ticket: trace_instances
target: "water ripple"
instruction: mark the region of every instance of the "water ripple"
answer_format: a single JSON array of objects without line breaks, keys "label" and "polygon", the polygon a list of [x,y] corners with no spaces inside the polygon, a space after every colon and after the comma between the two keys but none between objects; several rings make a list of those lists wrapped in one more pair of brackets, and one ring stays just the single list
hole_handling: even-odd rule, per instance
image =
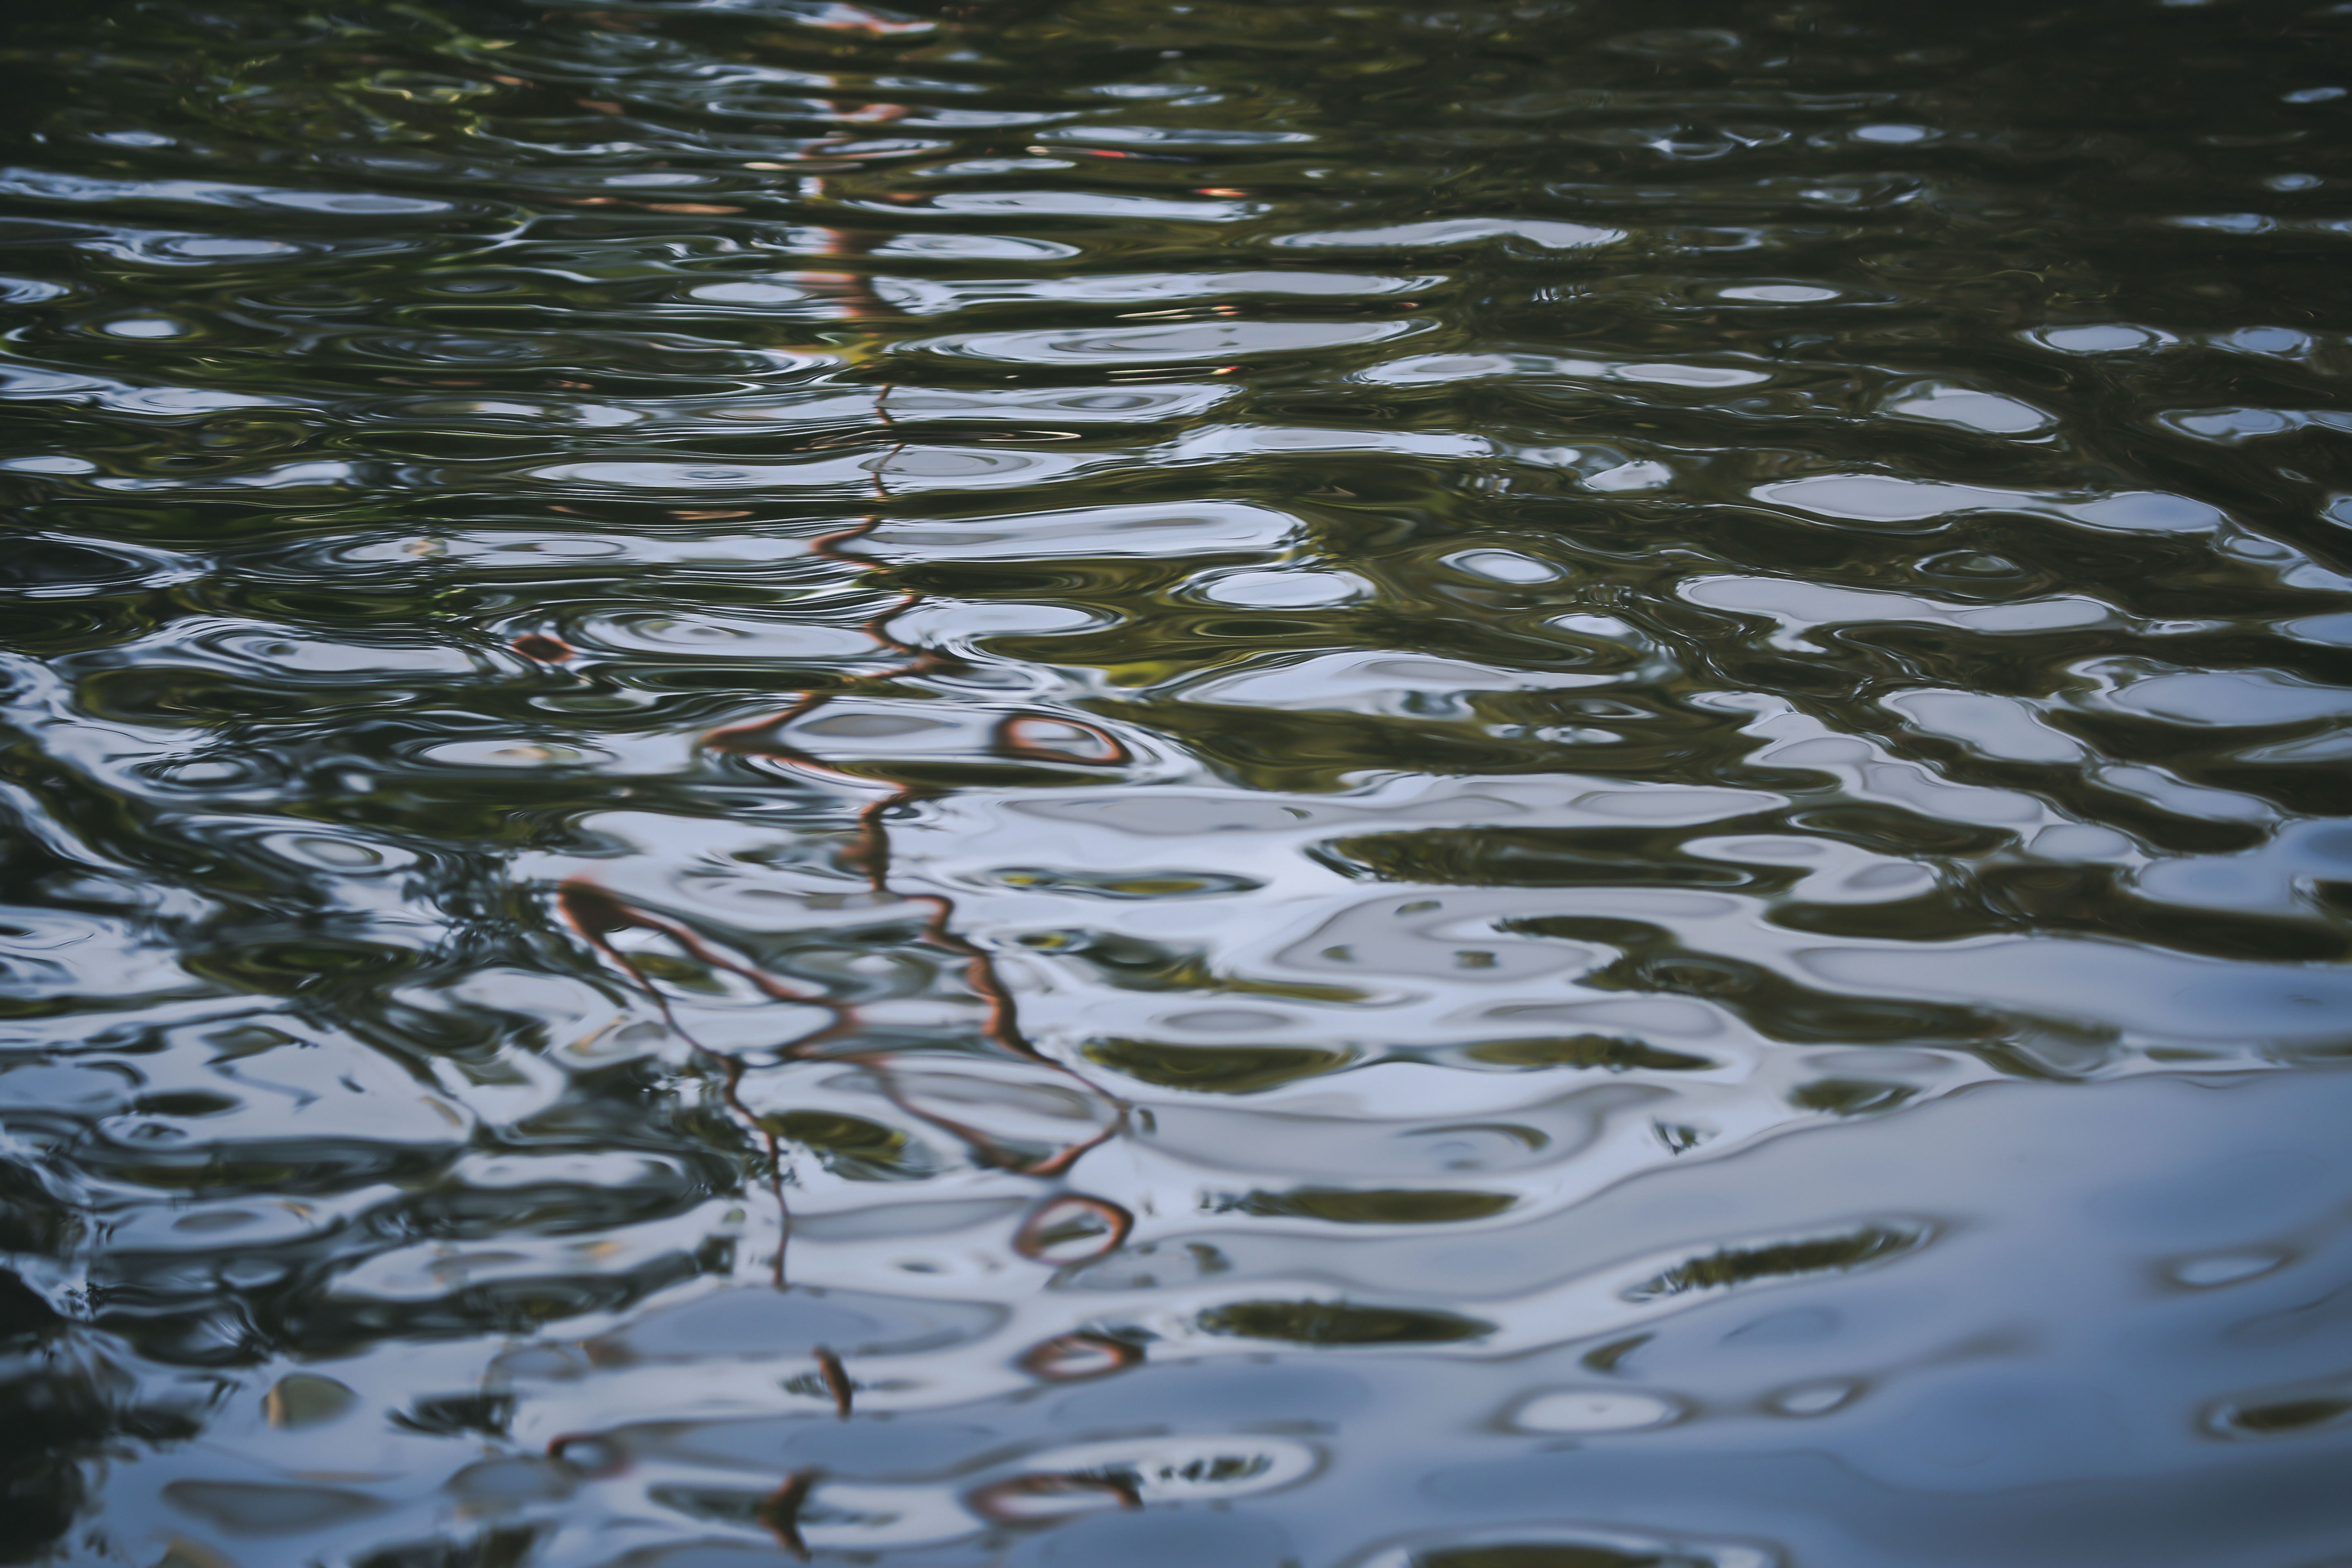
[{"label": "water ripple", "polygon": [[9,507],[0,966],[0,1557],[129,1564],[719,1568],[788,1555],[1011,1567],[1718,1568],[2336,1561],[2347,1438],[2345,1049],[2352,1040],[2352,407],[2340,309],[2343,8],[2121,5],[1894,16],[1861,5],[864,4],[830,0],[287,6],[159,0],[28,15],[0,37],[0,496]]}]

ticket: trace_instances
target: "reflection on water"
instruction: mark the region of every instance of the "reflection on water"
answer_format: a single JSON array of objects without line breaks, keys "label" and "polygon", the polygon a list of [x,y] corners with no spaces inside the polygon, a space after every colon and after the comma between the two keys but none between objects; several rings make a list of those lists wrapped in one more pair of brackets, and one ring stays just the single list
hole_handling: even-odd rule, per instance
[{"label": "reflection on water", "polygon": [[0,1052],[0,1557],[145,1568],[752,1568],[793,1557],[944,1568],[1876,1568],[1894,1563],[2310,1568],[2352,1548],[2340,1474],[2352,1448],[2352,319],[2343,312],[2352,10],[2316,3],[2000,5],[964,1],[884,12],[841,1],[98,0],[15,15],[0,39],[0,491],[6,501],[6,1007]]}]

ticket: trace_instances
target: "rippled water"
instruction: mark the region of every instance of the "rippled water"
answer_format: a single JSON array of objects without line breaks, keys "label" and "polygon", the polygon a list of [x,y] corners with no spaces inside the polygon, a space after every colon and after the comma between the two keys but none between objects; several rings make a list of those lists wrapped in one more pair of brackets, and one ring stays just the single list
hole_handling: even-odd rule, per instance
[{"label": "rippled water", "polygon": [[912,1568],[1874,1568],[1900,1563],[2307,1568],[2352,1547],[2352,5],[1306,3],[980,0],[887,13],[825,0],[500,5],[100,0],[26,7],[5,25],[0,227],[9,984],[0,1045],[0,1557],[161,1568],[757,1568],[791,1553]]}]

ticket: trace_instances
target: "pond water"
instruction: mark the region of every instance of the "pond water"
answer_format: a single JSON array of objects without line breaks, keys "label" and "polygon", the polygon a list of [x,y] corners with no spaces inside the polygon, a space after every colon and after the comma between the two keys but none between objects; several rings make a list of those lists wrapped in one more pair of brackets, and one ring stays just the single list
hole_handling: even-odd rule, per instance
[{"label": "pond water", "polygon": [[0,24],[0,400],[7,980],[0,1060],[0,1559],[142,1568],[2316,1568],[2352,1550],[2352,5],[2321,4],[974,0],[882,12],[844,0],[90,0]]}]

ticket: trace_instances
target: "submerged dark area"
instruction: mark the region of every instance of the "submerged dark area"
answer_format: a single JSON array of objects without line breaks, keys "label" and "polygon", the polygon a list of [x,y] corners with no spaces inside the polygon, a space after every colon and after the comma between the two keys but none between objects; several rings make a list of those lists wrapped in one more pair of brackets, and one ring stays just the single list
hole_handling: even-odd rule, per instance
[{"label": "submerged dark area", "polygon": [[798,1557],[896,1568],[2315,1568],[2352,1560],[2352,5],[991,2],[881,11],[818,0],[591,5],[99,0],[19,7],[0,28],[0,469],[6,981],[0,1026],[0,1560],[149,1568],[756,1568]]}]

